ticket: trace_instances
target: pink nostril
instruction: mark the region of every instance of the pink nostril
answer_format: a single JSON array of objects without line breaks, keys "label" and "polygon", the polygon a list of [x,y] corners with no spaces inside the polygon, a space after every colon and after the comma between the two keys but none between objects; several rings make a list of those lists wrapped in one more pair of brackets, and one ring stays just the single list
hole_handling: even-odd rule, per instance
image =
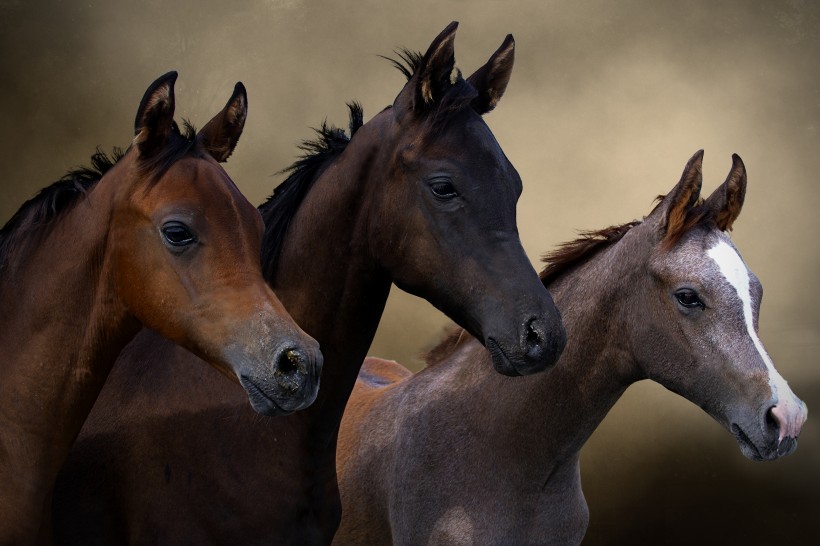
[{"label": "pink nostril", "polygon": [[766,416],[766,424],[768,428],[777,431],[778,435],[778,443],[780,443],[786,435],[786,423],[785,416],[782,411],[782,408],[778,408],[778,406],[774,406],[767,411]]},{"label": "pink nostril", "polygon": [[778,442],[782,442],[784,438],[797,438],[799,434],[806,417],[805,405],[801,402],[791,404],[787,403],[781,403],[769,409],[766,417],[767,423],[779,430]]}]

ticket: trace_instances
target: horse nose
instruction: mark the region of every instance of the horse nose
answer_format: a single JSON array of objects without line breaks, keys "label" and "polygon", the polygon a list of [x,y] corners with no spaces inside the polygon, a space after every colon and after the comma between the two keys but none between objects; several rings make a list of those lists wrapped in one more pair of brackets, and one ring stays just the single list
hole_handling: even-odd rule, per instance
[{"label": "horse nose", "polygon": [[766,411],[765,422],[767,434],[774,440],[776,438],[778,456],[788,455],[795,450],[797,445],[797,439],[799,435],[806,418],[805,405],[799,400],[796,406],[784,403],[780,403],[771,407]]},{"label": "horse nose", "polygon": [[274,357],[273,370],[274,377],[278,385],[287,392],[294,393],[305,387],[310,378],[318,375],[317,370],[321,368],[321,353],[311,351],[298,347],[286,347],[279,350]]},{"label": "horse nose", "polygon": [[550,321],[545,317],[532,317],[524,323],[522,344],[524,353],[531,362],[537,363],[542,370],[552,366],[558,361],[566,343],[566,333],[561,321]]}]

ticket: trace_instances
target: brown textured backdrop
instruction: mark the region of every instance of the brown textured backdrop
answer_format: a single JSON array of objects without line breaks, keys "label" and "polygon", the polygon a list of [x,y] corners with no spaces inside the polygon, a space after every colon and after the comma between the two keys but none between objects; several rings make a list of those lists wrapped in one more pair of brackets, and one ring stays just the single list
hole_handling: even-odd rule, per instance
[{"label": "brown textured backdrop", "polygon": [[[705,191],[710,191],[726,177],[732,151],[744,157],[749,173],[749,191],[733,239],[766,288],[760,335],[780,370],[811,410],[796,454],[775,464],[755,464],[743,459],[733,439],[698,408],[649,382],[633,386],[589,442],[583,456],[583,479],[592,514],[587,544],[723,544],[816,543],[820,500],[820,428],[815,413],[820,407],[820,299],[817,292],[820,148],[820,6],[810,1],[757,2],[557,1],[318,1],[304,0],[85,2],[0,0],[0,165],[0,223],[4,223],[27,197],[71,167],[85,163],[95,147],[127,146],[140,96],[154,78],[170,69],[178,69],[177,112],[200,126],[225,103],[237,79],[248,87],[250,112],[245,134],[226,168],[251,200],[259,204],[283,177],[274,174],[295,159],[297,143],[325,118],[338,125],[346,124],[345,102],[355,98],[364,104],[366,119],[391,102],[404,78],[378,57],[401,45],[422,50],[451,19],[461,21],[456,47],[457,63],[467,74],[483,63],[508,32],[517,38],[516,67],[506,96],[487,121],[526,184],[518,212],[522,240],[532,259],[577,232],[637,218],[649,211],[653,197],[671,188],[690,154],[705,147]],[[446,321],[425,302],[394,292],[371,353],[419,366],[418,353],[434,341]]]}]

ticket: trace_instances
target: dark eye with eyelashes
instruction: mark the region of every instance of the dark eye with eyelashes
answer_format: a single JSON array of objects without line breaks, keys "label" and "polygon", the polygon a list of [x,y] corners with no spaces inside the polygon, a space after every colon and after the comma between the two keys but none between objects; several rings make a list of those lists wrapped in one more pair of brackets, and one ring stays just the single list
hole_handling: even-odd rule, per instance
[{"label": "dark eye with eyelashes", "polygon": [[447,180],[436,180],[429,185],[434,196],[440,199],[451,199],[458,196],[455,188],[451,182]]},{"label": "dark eye with eyelashes", "polygon": [[161,232],[166,243],[171,246],[180,249],[196,242],[196,238],[186,224],[176,221],[165,222],[161,229]]},{"label": "dark eye with eyelashes", "polygon": [[675,297],[680,305],[686,308],[692,309],[695,308],[705,309],[705,305],[696,292],[691,289],[681,289],[675,292]]}]

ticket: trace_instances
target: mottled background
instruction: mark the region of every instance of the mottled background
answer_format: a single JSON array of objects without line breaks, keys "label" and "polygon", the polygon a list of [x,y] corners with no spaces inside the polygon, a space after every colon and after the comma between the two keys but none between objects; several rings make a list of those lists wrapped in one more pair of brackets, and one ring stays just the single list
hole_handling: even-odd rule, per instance
[{"label": "mottled background", "polygon": [[[167,70],[178,69],[177,112],[200,126],[224,104],[238,79],[249,89],[250,114],[245,134],[226,168],[253,202],[260,203],[283,178],[276,173],[296,158],[296,144],[324,119],[346,125],[345,101],[356,99],[364,104],[366,119],[391,102],[405,80],[378,56],[400,45],[422,50],[451,19],[462,22],[456,42],[457,63],[468,74],[484,62],[509,32],[517,38],[516,65],[506,96],[487,121],[525,182],[519,209],[520,234],[532,259],[582,230],[636,219],[649,211],[653,197],[670,189],[693,151],[705,148],[705,193],[724,180],[733,151],[744,157],[749,173],[748,199],[733,236],[745,259],[766,286],[760,334],[777,366],[812,410],[795,455],[771,465],[744,460],[732,438],[697,407],[648,381],[631,387],[592,439],[583,454],[583,480],[592,515],[587,544],[798,544],[815,542],[820,505],[820,405],[818,261],[820,142],[820,6],[809,1],[756,2],[558,1],[312,1],[308,0],[71,2],[0,0],[0,163],[6,171],[0,179],[0,223],[4,223],[25,199],[72,167],[86,162],[96,146],[128,145],[136,107],[148,83]],[[372,353],[418,366],[417,353],[434,342],[445,320],[426,303],[394,291]]]}]

